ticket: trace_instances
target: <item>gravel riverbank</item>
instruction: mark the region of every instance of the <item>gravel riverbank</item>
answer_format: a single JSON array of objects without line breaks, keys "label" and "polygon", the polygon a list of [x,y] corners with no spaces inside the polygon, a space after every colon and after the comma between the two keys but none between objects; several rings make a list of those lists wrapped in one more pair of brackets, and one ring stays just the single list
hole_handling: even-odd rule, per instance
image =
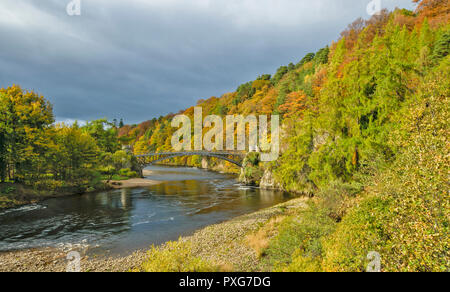
[{"label": "gravel riverbank", "polygon": [[[192,243],[194,255],[198,256],[224,266],[230,267],[234,271],[264,271],[268,269],[259,262],[256,252],[246,244],[246,236],[258,230],[261,226],[272,218],[284,214],[285,210],[303,208],[307,199],[303,198],[298,198],[278,205],[236,218],[226,222],[210,226],[196,232],[192,235],[180,239]],[[0,272],[10,272],[14,271],[21,272],[66,272],[68,261],[66,257],[69,250],[64,250],[52,248],[44,248],[0,253]],[[101,257],[95,258],[82,256],[80,266],[82,272],[125,272],[140,266],[147,256],[147,251],[137,251],[126,257]]]}]

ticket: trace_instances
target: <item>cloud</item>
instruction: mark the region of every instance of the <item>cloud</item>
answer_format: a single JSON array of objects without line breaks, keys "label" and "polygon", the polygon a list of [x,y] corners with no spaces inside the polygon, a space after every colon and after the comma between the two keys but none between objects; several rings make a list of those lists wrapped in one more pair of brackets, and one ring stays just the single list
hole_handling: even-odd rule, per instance
[{"label": "cloud", "polygon": [[[196,100],[234,90],[239,84],[255,78],[258,74],[273,73],[281,65],[300,60],[306,53],[317,50],[336,39],[345,26],[358,17],[369,17],[366,13],[367,0],[204,0],[82,0],[82,15],[70,17],[66,13],[67,0],[2,0],[0,4],[0,35],[2,42],[0,53],[0,87],[16,83],[27,89],[34,89],[48,98],[54,105],[56,115],[61,119],[125,118],[126,122],[137,122],[180,110],[194,104]],[[383,0],[383,7],[392,8],[398,6],[412,8],[409,0]]]}]

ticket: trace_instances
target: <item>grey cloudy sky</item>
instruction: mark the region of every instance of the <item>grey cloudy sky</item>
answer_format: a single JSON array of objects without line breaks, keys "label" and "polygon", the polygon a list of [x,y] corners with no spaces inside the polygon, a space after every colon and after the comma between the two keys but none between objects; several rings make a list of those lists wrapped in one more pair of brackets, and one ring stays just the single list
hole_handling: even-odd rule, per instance
[{"label": "grey cloudy sky", "polygon": [[[66,6],[72,0],[0,0],[0,88],[19,83],[24,89],[33,89],[48,98],[54,105],[55,114],[58,120],[73,119],[85,120],[99,118],[124,118],[126,122],[135,123],[192,106],[198,99],[217,96],[236,89],[239,84],[251,80],[263,73],[273,74],[279,66],[298,61],[308,52],[315,51],[335,40],[346,26],[358,17],[369,18],[366,8],[370,0],[81,0],[81,16],[68,16]],[[413,9],[412,0],[381,0],[382,7],[392,9],[396,6]]]}]

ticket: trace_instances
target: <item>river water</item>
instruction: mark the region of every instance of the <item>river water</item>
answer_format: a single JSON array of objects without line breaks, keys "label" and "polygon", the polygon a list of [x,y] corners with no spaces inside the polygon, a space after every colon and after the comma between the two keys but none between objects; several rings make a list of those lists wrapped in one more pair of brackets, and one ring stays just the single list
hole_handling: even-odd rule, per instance
[{"label": "river water", "polygon": [[218,223],[280,203],[290,199],[289,195],[282,192],[261,190],[240,185],[233,176],[190,168],[153,166],[149,168],[153,174],[147,178],[161,183],[150,187],[118,190],[52,199],[40,203],[0,212],[0,251],[4,251],[40,247],[57,247],[82,249],[89,254],[125,255],[135,250],[146,248],[153,244],[157,245],[170,240],[175,240],[184,235],[188,235],[201,228],[213,224]]}]

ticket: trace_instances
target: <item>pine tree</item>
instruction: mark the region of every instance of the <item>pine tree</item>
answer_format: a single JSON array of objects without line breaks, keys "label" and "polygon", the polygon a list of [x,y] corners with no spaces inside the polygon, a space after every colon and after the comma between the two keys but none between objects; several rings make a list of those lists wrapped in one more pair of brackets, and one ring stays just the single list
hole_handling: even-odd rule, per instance
[{"label": "pine tree", "polygon": [[450,54],[450,30],[446,30],[448,31],[443,32],[437,41],[435,45],[434,50],[432,56],[432,60],[435,64],[445,57]]}]

